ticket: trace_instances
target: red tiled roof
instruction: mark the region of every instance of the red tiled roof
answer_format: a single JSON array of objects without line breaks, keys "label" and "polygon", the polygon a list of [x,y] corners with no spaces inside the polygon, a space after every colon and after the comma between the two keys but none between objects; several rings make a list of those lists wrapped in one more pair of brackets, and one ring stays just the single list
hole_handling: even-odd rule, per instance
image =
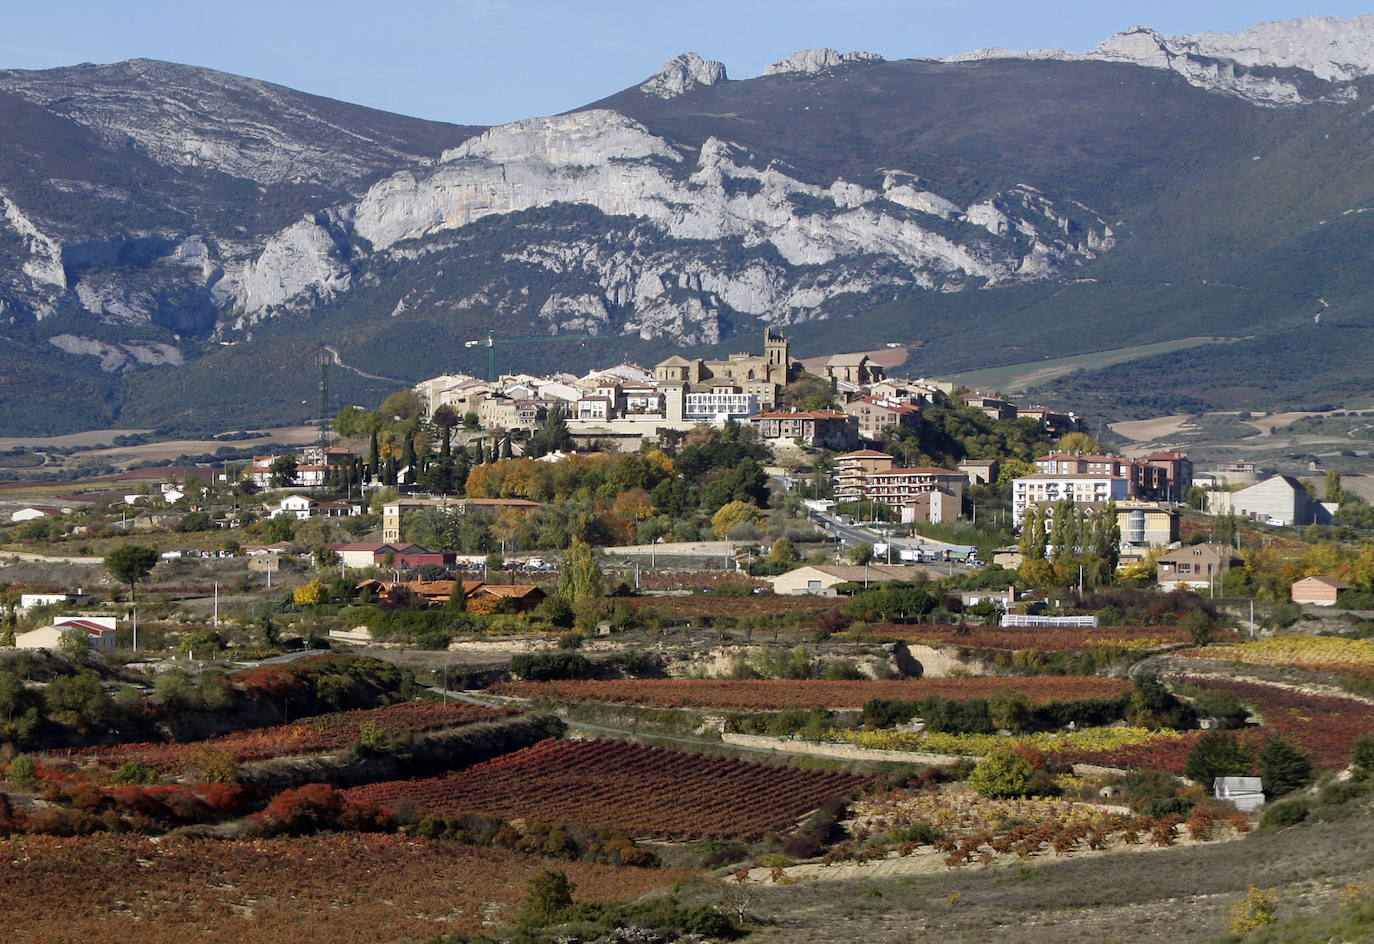
[{"label": "red tiled roof", "polygon": [[58,624],[58,628],[73,627],[82,629],[91,635],[100,636],[109,633],[114,633],[115,630],[87,620],[81,619],[67,619]]}]

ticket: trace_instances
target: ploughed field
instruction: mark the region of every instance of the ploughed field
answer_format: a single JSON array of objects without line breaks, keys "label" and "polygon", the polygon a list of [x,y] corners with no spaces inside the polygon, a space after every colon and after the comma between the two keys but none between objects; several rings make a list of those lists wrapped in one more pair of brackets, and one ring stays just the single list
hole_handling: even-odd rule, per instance
[{"label": "ploughed field", "polygon": [[[295,944],[315,940],[341,944],[385,944],[432,939],[436,933],[480,932],[494,924],[510,924],[527,881],[549,865],[543,858],[500,850],[392,835],[337,833],[304,838],[223,841],[107,835],[78,838],[23,836],[0,840],[0,920],[10,941],[37,944],[98,944],[137,941],[141,944],[181,944],[194,940],[235,941],[244,944]],[[614,901],[637,896],[686,878],[688,870],[633,869],[576,862],[558,863],[576,885],[577,900]]]},{"label": "ploughed field", "polygon": [[608,740],[548,740],[523,750],[439,777],[372,784],[347,791],[348,802],[392,808],[405,801],[419,816],[476,813],[505,818],[619,829],[639,838],[714,838],[755,839],[771,831],[786,829],[828,800],[857,789],[872,780],[866,776],[764,765],[723,757],[666,750],[631,742]]},{"label": "ploughed field", "polygon": [[737,711],[760,711],[800,706],[838,709],[859,708],[872,699],[916,700],[935,695],[954,700],[984,698],[1000,690],[1024,693],[1032,703],[1117,698],[1132,690],[1129,682],[1092,676],[1044,676],[1040,677],[976,677],[870,681],[645,679],[500,683],[489,690],[502,695],[570,703],[605,703],[653,707]]}]

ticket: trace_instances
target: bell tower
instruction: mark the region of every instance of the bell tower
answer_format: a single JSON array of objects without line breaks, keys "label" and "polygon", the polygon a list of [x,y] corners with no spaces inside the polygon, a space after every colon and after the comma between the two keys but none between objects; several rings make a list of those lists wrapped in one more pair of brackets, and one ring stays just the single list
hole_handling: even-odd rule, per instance
[{"label": "bell tower", "polygon": [[787,384],[790,380],[789,374],[790,366],[790,352],[789,343],[780,332],[776,332],[771,328],[765,328],[765,360],[767,367],[768,380],[776,383]]}]

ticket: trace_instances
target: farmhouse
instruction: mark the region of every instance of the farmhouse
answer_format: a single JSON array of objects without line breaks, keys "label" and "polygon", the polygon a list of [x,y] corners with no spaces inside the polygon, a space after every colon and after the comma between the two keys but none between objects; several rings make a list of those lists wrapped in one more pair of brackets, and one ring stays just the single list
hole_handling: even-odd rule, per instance
[{"label": "farmhouse", "polygon": [[1303,605],[1334,606],[1337,602],[1340,591],[1350,589],[1350,585],[1331,577],[1322,575],[1312,575],[1296,581],[1292,584],[1290,593],[1292,602]]}]

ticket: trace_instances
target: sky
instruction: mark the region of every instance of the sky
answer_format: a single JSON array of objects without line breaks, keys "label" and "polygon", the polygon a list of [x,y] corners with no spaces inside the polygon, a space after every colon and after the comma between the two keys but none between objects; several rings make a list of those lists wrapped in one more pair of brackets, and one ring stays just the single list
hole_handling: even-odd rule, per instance
[{"label": "sky", "polygon": [[572,109],[638,83],[675,55],[690,50],[724,63],[731,78],[749,78],[795,50],[821,46],[876,52],[890,59],[950,55],[982,47],[1089,49],[1114,32],[1140,23],[1168,33],[1233,32],[1257,23],[1306,15],[1349,16],[1374,10],[1374,0],[1364,4],[1327,0],[1319,7],[1291,0],[1064,0],[686,0],[411,0],[389,4],[360,0],[236,0],[213,7],[176,0],[57,0],[7,0],[0,40],[0,68],[38,69],[80,63],[152,58],[220,69],[355,103],[425,118],[468,124],[492,124]]}]

